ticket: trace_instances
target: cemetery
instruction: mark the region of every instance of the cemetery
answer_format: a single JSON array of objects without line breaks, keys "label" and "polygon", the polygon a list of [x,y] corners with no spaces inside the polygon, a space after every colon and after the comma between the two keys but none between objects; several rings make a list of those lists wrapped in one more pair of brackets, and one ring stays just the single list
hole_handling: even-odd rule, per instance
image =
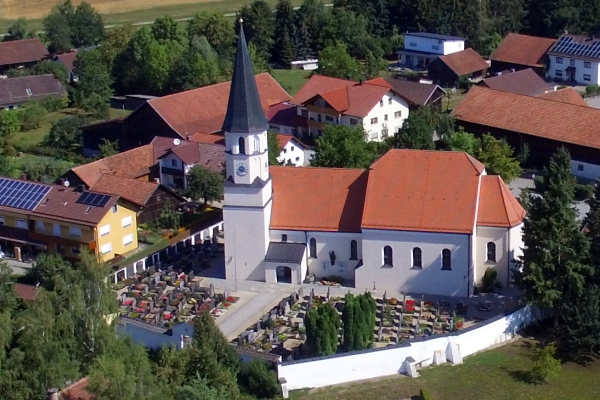
[{"label": "cemetery", "polygon": [[[376,308],[375,327],[373,334],[372,348],[380,348],[396,345],[417,338],[432,337],[443,334],[460,331],[473,326],[479,322],[493,317],[505,311],[506,307],[515,307],[516,302],[509,305],[483,301],[468,304],[458,301],[451,302],[424,298],[420,299],[404,296],[400,299],[390,298],[384,292],[383,296],[375,298]],[[299,360],[314,357],[314,353],[304,345],[307,339],[305,323],[305,316],[308,311],[317,309],[322,303],[330,303],[341,317],[345,306],[345,298],[331,295],[329,287],[326,296],[315,295],[314,288],[306,295],[302,287],[296,292],[292,292],[290,296],[284,298],[258,321],[243,332],[230,344],[246,350],[279,355],[285,361]],[[340,341],[344,338],[342,325],[339,334]],[[343,352],[342,347],[339,343],[338,353]]]},{"label": "cemetery", "polygon": [[202,278],[195,276],[192,269],[189,273],[179,272],[174,272],[173,267],[169,267],[165,270],[157,270],[153,267],[136,276],[131,284],[118,292],[119,306],[120,306],[119,315],[123,318],[140,321],[154,327],[166,329],[178,324],[192,321],[195,316],[205,310],[209,312],[214,318],[218,318],[226,312],[231,306],[239,301],[239,297],[230,296],[227,292],[217,292],[212,284],[208,287],[201,286]]}]

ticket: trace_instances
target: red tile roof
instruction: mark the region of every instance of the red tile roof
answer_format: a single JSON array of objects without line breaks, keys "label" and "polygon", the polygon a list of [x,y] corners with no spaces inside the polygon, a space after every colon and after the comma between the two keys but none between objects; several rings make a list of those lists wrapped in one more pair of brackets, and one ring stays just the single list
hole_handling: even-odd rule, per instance
[{"label": "red tile roof", "polygon": [[[427,84],[405,80],[395,79],[388,78],[386,81],[396,93],[410,103],[416,105],[423,106],[428,104],[432,101],[434,101],[445,95],[445,91],[440,86],[433,84]],[[439,93],[436,95],[436,91]]]},{"label": "red tile roof", "polygon": [[287,144],[291,141],[293,140],[296,145],[303,148],[303,149],[307,149],[308,147],[297,138],[292,135],[284,134],[279,134],[277,135],[278,143],[281,149],[284,149]]},{"label": "red tile roof", "polygon": [[302,105],[317,97],[323,98],[332,108],[341,113],[362,118],[366,117],[382,98],[387,93],[391,90],[389,85],[383,80],[366,81],[361,84],[354,81],[338,79],[319,75],[313,75],[310,79],[292,99],[291,103],[295,105]]},{"label": "red tile roof", "polygon": [[491,89],[514,93],[532,96],[539,95],[551,90],[553,90],[553,85],[546,82],[536,73],[530,68],[519,71],[503,73],[501,75],[483,79],[480,84]]},{"label": "red tile roof", "polygon": [[301,116],[297,114],[297,110],[296,106],[284,103],[281,103],[270,108],[267,115],[267,119],[271,125],[287,126],[292,127],[307,127],[307,118]]},{"label": "red tile roof", "polygon": [[25,300],[34,301],[38,294],[39,294],[40,288],[35,286],[24,284],[18,283],[14,283],[13,286],[16,297],[20,299]]},{"label": "red tile roof", "polygon": [[600,110],[589,107],[559,102],[538,97],[533,97],[492,90],[475,85],[451,113],[458,120],[501,129],[583,146],[600,149],[600,131],[597,127],[597,122],[600,118]]},{"label": "red tile roof", "polygon": [[580,94],[576,90],[571,87],[565,88],[543,94],[538,95],[537,97],[560,102],[570,104],[588,107],[588,105]]},{"label": "red tile roof", "polygon": [[52,185],[52,188],[38,205],[33,209],[33,214],[43,216],[56,218],[67,221],[72,221],[87,224],[98,224],[110,210],[113,205],[117,203],[118,196],[111,195],[107,203],[102,207],[89,205],[76,202],[82,194],[74,187],[66,187],[58,185]]},{"label": "red tile roof", "polygon": [[223,135],[216,133],[212,134],[204,133],[199,132],[190,137],[190,141],[205,143],[209,143],[216,144],[225,145],[225,139]]},{"label": "red tile roof", "polygon": [[[225,82],[167,96],[156,98],[148,101],[148,105],[154,109],[163,119],[167,124],[184,138],[189,134],[193,134],[197,132],[212,133],[220,131],[226,114],[231,82]],[[288,101],[290,97],[284,89],[267,73],[256,74],[256,82],[263,110],[266,114],[271,106]]]},{"label": "red tile roof", "polygon": [[225,161],[225,146],[218,144],[213,144],[198,142],[187,142],[172,149],[171,152],[175,155],[187,165],[196,164],[202,165],[216,172],[220,172]]},{"label": "red tile roof", "polygon": [[87,391],[88,381],[88,377],[85,377],[59,392],[59,400],[92,400],[92,395]]},{"label": "red tile roof", "polygon": [[440,56],[439,59],[443,62],[459,77],[483,70],[487,69],[489,66],[485,60],[474,50],[469,48],[458,52],[447,55]]},{"label": "red tile roof", "polygon": [[4,42],[0,42],[0,66],[5,65],[28,63],[38,61],[47,56],[48,52],[45,46],[39,38],[29,39]]},{"label": "red tile roof", "polygon": [[458,152],[401,150],[391,150],[373,164],[370,170],[362,222],[362,228],[458,233],[471,233],[475,224],[476,206],[479,182],[479,176],[484,170],[483,164],[466,154]]},{"label": "red tile roof", "polygon": [[500,176],[494,175],[482,176],[477,222],[478,226],[504,227],[509,228],[520,224],[525,216],[525,211],[511,192]]},{"label": "red tile roof", "polygon": [[77,51],[71,51],[71,52],[60,54],[56,56],[58,60],[60,60],[65,66],[68,70],[70,72],[74,71],[73,70],[73,64],[75,60],[77,55]]},{"label": "red tile roof", "polygon": [[109,174],[127,178],[135,179],[147,175],[150,171],[150,167],[156,163],[153,146],[149,144],[86,164],[71,169],[88,187],[92,187],[101,176],[105,174]]},{"label": "red tile roof", "polygon": [[[524,211],[500,177],[482,175],[485,166],[465,153],[455,152],[405,150],[391,150],[378,160],[366,171],[351,169],[270,167],[273,184],[273,202],[271,229],[358,232],[364,229],[377,229],[470,234],[476,224],[486,226],[511,227],[521,222],[524,216]],[[480,212],[476,214],[478,200]]]},{"label": "red tile roof", "polygon": [[557,39],[544,38],[513,33],[509,33],[504,39],[496,50],[491,56],[491,60],[514,64],[524,65],[534,67],[544,67],[543,59],[548,50],[554,45]]},{"label": "red tile roof", "polygon": [[159,187],[159,183],[143,181],[107,174],[102,174],[96,181],[90,190],[95,192],[104,193],[121,197],[137,205],[144,206],[149,199]]},{"label": "red tile roof", "polygon": [[273,183],[273,204],[271,220],[271,229],[361,232],[361,220],[367,181],[367,172],[362,170],[329,168],[316,168],[306,167],[302,168],[280,167],[271,166],[270,171]]},{"label": "red tile roof", "polygon": [[50,96],[65,96],[67,92],[64,86],[51,74],[36,75],[14,78],[0,79],[0,106],[15,104],[21,104],[29,101],[38,100],[42,100]]}]

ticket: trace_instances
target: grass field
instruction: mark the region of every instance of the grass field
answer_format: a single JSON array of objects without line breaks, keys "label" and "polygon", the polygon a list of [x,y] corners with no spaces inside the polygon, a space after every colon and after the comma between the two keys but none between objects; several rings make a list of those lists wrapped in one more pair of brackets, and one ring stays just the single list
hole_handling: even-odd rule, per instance
[{"label": "grass field", "polygon": [[[187,18],[200,11],[207,11],[221,13],[235,13],[242,5],[251,3],[251,0],[88,0],[103,16],[105,23],[109,26],[130,23],[137,23],[150,22],[161,16],[169,15],[176,19]],[[0,33],[5,33],[18,17],[25,17],[28,21],[28,26],[30,30],[38,31],[42,29],[41,20],[59,0],[0,0]],[[301,4],[302,0],[292,0],[292,3],[296,6]],[[265,0],[272,5],[276,4],[276,0]],[[79,4],[77,0],[73,4]]]},{"label": "grass field", "polygon": [[290,96],[294,96],[300,89],[308,80],[310,76],[311,71],[298,70],[294,70],[274,69],[269,72],[273,77],[290,95]]},{"label": "grass field", "polygon": [[502,347],[467,358],[464,365],[432,367],[419,371],[422,377],[415,379],[401,376],[347,385],[340,385],[327,388],[291,392],[290,398],[294,400],[392,400],[418,398],[420,388],[426,388],[430,391],[432,399],[437,400],[590,400],[600,399],[600,387],[597,383],[600,370],[600,361],[596,361],[587,366],[569,363],[563,365],[558,375],[550,379],[548,384],[539,385],[528,383],[528,372],[531,368],[530,349],[532,341],[528,339],[523,339]]}]

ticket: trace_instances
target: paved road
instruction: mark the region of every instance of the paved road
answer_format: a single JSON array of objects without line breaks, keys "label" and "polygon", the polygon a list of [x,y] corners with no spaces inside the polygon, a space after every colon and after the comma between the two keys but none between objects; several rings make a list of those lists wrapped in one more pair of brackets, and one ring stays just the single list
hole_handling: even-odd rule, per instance
[{"label": "paved road", "polygon": [[591,107],[595,108],[600,109],[600,96],[596,96],[594,97],[586,98],[585,100],[587,104]]}]

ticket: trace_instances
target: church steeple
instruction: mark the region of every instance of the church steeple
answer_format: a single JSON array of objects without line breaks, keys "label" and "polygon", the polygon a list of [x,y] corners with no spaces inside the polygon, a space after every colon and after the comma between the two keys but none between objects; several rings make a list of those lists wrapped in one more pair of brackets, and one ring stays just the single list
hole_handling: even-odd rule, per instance
[{"label": "church steeple", "polygon": [[235,61],[226,116],[222,128],[222,132],[239,133],[251,133],[255,132],[266,131],[269,126],[262,108],[256,84],[253,69],[246,42],[243,29],[242,20],[240,20],[240,27]]}]

